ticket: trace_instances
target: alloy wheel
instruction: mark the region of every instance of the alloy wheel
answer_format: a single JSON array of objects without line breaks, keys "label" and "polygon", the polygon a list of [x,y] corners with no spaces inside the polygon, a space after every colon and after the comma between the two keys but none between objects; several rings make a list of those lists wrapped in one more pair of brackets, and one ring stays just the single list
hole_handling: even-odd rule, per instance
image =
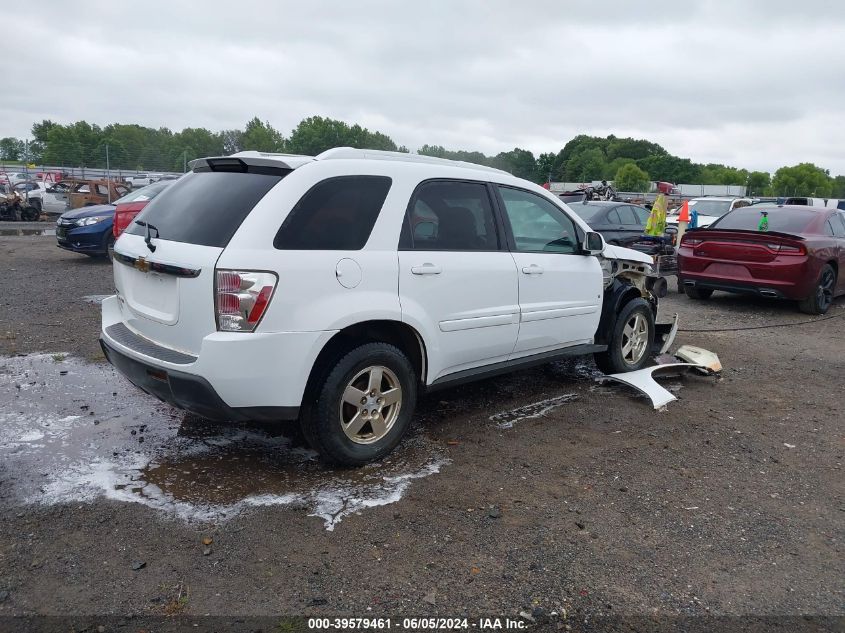
[{"label": "alloy wheel", "polygon": [[622,334],[622,346],[621,350],[624,361],[630,365],[635,365],[641,360],[647,349],[649,336],[649,328],[647,319],[639,312],[632,315],[623,329]]},{"label": "alloy wheel", "polygon": [[825,310],[829,307],[833,300],[834,287],[835,283],[835,275],[832,269],[828,268],[823,272],[818,289],[817,290],[819,307]]},{"label": "alloy wheel", "polygon": [[370,444],[378,441],[388,434],[398,418],[402,402],[402,389],[398,378],[394,372],[383,366],[371,366],[357,373],[344,389],[339,411],[341,427],[348,439],[359,444]]}]

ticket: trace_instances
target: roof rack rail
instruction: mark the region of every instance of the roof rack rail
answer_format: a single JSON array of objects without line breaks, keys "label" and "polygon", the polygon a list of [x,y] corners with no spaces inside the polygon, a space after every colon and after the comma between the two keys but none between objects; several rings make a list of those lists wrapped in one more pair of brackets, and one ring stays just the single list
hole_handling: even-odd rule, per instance
[{"label": "roof rack rail", "polygon": [[493,172],[510,175],[508,172],[495,168],[477,164],[422,155],[399,152],[376,150],[360,149],[348,147],[339,147],[324,151],[316,156],[316,160],[339,159],[361,159],[395,161],[459,167],[477,170]]}]

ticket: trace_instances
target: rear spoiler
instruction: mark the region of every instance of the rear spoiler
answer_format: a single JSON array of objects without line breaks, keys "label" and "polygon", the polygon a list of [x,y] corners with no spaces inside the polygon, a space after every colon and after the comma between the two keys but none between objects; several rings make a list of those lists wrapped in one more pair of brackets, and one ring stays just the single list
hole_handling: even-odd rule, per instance
[{"label": "rear spoiler", "polygon": [[312,157],[280,154],[267,154],[256,152],[241,152],[232,156],[210,157],[195,159],[188,163],[192,171],[223,171],[228,172],[284,174],[314,160]]},{"label": "rear spoiler", "polygon": [[756,235],[754,236],[768,235],[801,241],[805,240],[805,237],[798,235],[775,231],[762,231],[742,229],[720,229],[717,227],[712,228],[708,227],[699,227],[686,232],[688,233],[694,233],[703,235],[707,235],[710,231],[714,232],[735,233],[742,235]]}]

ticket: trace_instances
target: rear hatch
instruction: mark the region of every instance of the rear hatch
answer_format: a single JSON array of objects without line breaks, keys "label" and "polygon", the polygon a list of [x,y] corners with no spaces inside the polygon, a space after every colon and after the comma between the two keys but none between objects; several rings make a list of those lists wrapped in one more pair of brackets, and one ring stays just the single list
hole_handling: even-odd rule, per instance
[{"label": "rear hatch", "polygon": [[281,162],[259,161],[258,166],[239,159],[203,159],[194,169],[151,201],[117,241],[115,248],[114,278],[117,291],[122,298],[121,307],[124,322],[131,330],[161,345],[197,356],[204,337],[217,330],[214,303],[215,264],[237,229],[259,201],[291,170]]}]

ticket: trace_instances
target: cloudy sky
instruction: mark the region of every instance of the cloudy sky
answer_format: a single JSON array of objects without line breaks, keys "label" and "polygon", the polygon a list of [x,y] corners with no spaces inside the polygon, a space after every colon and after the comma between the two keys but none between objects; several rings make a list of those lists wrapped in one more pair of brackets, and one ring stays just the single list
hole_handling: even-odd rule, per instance
[{"label": "cloudy sky", "polygon": [[841,125],[845,92],[845,3],[813,0],[597,1],[432,0],[423,2],[369,0],[233,2],[203,1],[75,2],[70,14],[65,2],[40,1],[24,22],[8,23],[0,42],[2,59],[18,61],[6,76],[0,106],[0,136],[27,137],[32,123],[46,118],[64,123],[82,119],[102,125],[117,122],[171,127],[202,126],[215,130],[239,127],[256,114],[286,134],[304,117],[319,114],[379,130],[412,149],[426,143],[492,154],[518,146],[538,152],[557,151],[576,134],[631,136],[657,141],[674,154],[702,161],[766,170],[807,161],[845,175],[845,125]]}]

